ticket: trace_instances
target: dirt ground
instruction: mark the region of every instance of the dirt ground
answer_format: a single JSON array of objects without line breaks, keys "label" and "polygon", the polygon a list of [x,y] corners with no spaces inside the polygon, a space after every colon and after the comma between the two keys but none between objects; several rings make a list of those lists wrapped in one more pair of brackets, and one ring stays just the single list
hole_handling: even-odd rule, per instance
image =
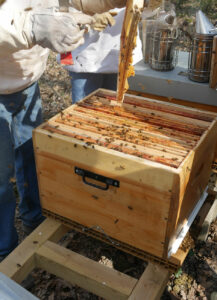
[{"label": "dirt ground", "polygon": [[[197,243],[195,247],[190,251],[182,267],[177,273],[172,275],[160,300],[172,300],[176,299],[191,300],[209,300],[212,293],[217,290],[217,220],[212,225],[210,229],[208,238],[205,243]],[[72,231],[62,239],[61,244],[72,250],[124,273],[139,279],[146,266],[146,262],[127,254],[108,245],[79,233]],[[66,71],[56,63],[55,55],[51,53],[48,63],[47,69],[40,81],[40,86],[43,103],[44,120],[48,119],[71,104],[70,87],[70,79]],[[29,291],[42,300],[100,300],[101,298],[92,294],[57,277],[42,270],[35,270],[32,274],[34,282]],[[22,231],[19,218],[17,216],[16,223],[21,242],[26,237]]]}]

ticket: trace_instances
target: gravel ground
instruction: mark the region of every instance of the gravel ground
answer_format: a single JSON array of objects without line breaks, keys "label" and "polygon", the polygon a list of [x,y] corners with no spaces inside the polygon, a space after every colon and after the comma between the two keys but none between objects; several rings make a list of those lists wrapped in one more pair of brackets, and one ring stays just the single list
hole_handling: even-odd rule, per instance
[{"label": "gravel ground", "polygon": [[[176,274],[172,274],[165,290],[161,298],[163,300],[177,299],[198,300],[209,300],[212,293],[217,290],[217,220],[211,225],[208,238],[205,243],[197,243],[187,257],[182,267]],[[68,248],[83,255],[136,278],[140,277],[146,266],[146,262],[143,261],[105,244],[92,238],[71,230],[62,240],[62,244]],[[48,63],[47,69],[40,81],[40,85],[43,102],[43,106],[44,120],[48,119],[71,104],[70,87],[70,79],[66,71],[60,66],[58,66],[55,60],[55,55],[51,53]],[[32,274],[34,278],[34,285],[29,290],[41,300],[98,300],[102,299],[76,286],[74,286],[61,279],[42,270],[35,270]],[[16,223],[21,242],[26,237],[22,231],[19,218],[17,216]]]}]

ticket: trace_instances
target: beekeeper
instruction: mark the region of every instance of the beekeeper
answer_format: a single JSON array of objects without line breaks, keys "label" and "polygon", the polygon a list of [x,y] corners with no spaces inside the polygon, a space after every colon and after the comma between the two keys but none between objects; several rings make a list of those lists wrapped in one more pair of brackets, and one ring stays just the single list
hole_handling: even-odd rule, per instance
[{"label": "beekeeper", "polygon": [[[84,44],[81,45],[72,52],[72,56],[73,64],[64,65],[64,68],[69,71],[71,78],[72,102],[73,104],[83,98],[98,88],[103,88],[113,90],[117,90],[117,78],[119,63],[120,43],[120,39],[125,13],[125,8],[116,8],[109,12],[114,16],[115,25],[111,26],[107,26],[103,31],[100,23],[96,30],[90,30],[86,36]],[[137,38],[136,46],[133,52],[133,65],[143,59],[142,50],[142,44],[138,33]],[[107,12],[99,16],[107,20],[108,16]],[[60,64],[60,55],[58,55],[57,59]]]},{"label": "beekeeper", "polygon": [[[35,0],[6,0],[0,7],[0,260],[2,260],[17,246],[18,240],[17,232],[14,224],[16,201],[13,191],[13,185],[15,178],[20,199],[19,206],[19,214],[26,232],[30,232],[34,228],[42,221],[41,209],[39,200],[37,182],[32,144],[32,130],[42,122],[40,93],[37,81],[44,72],[48,55],[48,48],[59,53],[73,50],[84,42],[84,30],[82,24],[92,25],[95,21],[94,17],[87,16],[103,12],[115,7],[121,7],[125,5],[126,0],[79,0],[63,1],[49,0],[45,1]],[[58,5],[71,6],[82,12],[78,14],[59,12]]]}]

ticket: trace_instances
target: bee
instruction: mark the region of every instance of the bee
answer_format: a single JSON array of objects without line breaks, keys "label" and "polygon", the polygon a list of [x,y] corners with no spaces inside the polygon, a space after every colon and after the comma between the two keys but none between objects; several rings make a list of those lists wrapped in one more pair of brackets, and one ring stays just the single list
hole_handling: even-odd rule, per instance
[{"label": "bee", "polygon": [[15,183],[16,182],[16,178],[15,177],[11,177],[9,181],[11,183]]},{"label": "bee", "polygon": [[32,7],[28,7],[23,10],[25,11],[31,11],[32,9]]},{"label": "bee", "polygon": [[60,112],[61,118],[62,120],[64,116],[64,112],[62,111]]},{"label": "bee", "polygon": [[177,161],[179,159],[177,158],[172,158],[173,161]]}]

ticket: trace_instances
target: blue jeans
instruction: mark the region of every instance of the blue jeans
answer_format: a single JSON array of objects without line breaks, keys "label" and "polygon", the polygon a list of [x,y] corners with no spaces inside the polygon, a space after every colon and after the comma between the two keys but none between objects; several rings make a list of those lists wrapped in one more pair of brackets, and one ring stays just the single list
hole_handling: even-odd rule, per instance
[{"label": "blue jeans", "polygon": [[95,90],[99,88],[103,88],[112,90],[116,90],[117,88],[117,74],[115,73],[110,74],[94,73],[81,73],[69,72],[70,76],[71,76],[72,96],[72,103],[75,103],[83,98]]},{"label": "blue jeans", "polygon": [[29,226],[34,228],[43,220],[39,198],[32,141],[32,130],[40,124],[42,120],[41,103],[39,88],[37,83],[36,83],[22,91],[8,95],[0,95],[0,255],[6,255],[12,251],[17,245],[18,241],[17,233],[14,225],[16,202],[16,198],[13,191],[13,185],[14,179],[16,176],[16,183],[20,198],[19,205],[19,211],[20,217],[25,225]]}]

